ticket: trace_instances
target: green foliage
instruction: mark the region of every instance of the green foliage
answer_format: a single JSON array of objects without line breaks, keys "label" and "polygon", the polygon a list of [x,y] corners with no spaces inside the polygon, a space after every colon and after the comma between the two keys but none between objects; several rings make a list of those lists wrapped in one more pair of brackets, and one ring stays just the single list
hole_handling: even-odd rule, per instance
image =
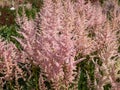
[{"label": "green foliage", "polygon": [[35,8],[31,8],[33,9],[26,9],[26,14],[28,18],[35,18],[36,12],[37,12]]},{"label": "green foliage", "polygon": [[35,8],[28,9],[25,7],[21,7],[18,9],[18,13],[21,17],[23,14],[23,8],[26,8],[24,9],[25,11],[26,16],[30,19],[33,18],[34,19],[36,15],[37,11],[37,9]]},{"label": "green foliage", "polygon": [[39,11],[43,4],[43,0],[28,0],[28,2],[32,3],[32,7],[36,9],[38,11]]},{"label": "green foliage", "polygon": [[17,40],[16,41],[13,37],[12,39],[12,36],[18,37],[22,37],[17,33],[18,27],[17,25],[13,25],[9,26],[5,25],[3,26],[1,26],[0,29],[0,35],[3,39],[9,41],[7,42],[12,42],[16,45],[18,49],[20,49],[20,45]]},{"label": "green foliage", "polygon": [[104,86],[104,90],[111,90],[111,86],[112,85],[108,84]]},{"label": "green foliage", "polygon": [[[88,61],[90,60],[88,59],[85,60],[80,63],[80,77],[78,85],[78,90],[92,90],[94,89],[94,85],[93,87],[94,83],[94,70],[95,66],[92,61]],[[89,80],[90,78],[89,82],[90,81],[88,84],[88,78]],[[89,74],[89,78],[88,77]],[[90,89],[90,88],[91,88],[92,89]]]}]

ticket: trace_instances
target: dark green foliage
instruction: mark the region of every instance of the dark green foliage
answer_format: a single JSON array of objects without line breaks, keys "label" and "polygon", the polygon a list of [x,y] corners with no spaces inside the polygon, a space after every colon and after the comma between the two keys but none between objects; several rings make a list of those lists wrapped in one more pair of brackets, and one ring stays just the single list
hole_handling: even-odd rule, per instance
[{"label": "dark green foliage", "polygon": [[89,89],[87,85],[87,78],[85,70],[81,70],[80,78],[78,84],[78,90],[89,90]]},{"label": "dark green foliage", "polygon": [[15,90],[15,86],[14,88],[15,83],[14,80],[12,81],[6,81],[6,82],[3,87],[3,90]]},{"label": "dark green foliage", "polygon": [[111,86],[112,85],[108,84],[104,86],[104,90],[111,90]]},{"label": "dark green foliage", "polygon": [[26,16],[29,18],[27,19],[35,18],[36,12],[37,14],[37,9],[35,8],[28,9],[25,7],[21,7],[18,9],[18,13],[21,17],[23,14],[23,8],[24,8]]},{"label": "dark green foliage", "polygon": [[28,0],[31,4],[32,2],[32,7],[36,9],[38,11],[39,11],[43,4],[43,0]]},{"label": "dark green foliage", "polygon": [[[38,87],[39,82],[37,81],[39,81],[40,69],[39,67],[32,65],[31,68],[31,74],[29,76],[29,73],[26,77],[27,79],[25,83],[27,85],[25,86],[24,87],[22,90],[34,90],[32,89],[37,90],[39,90],[39,85]],[[30,77],[30,78],[29,79],[29,77]]]},{"label": "dark green foliage", "polygon": [[35,17],[37,10],[34,8],[30,9],[26,9],[26,14],[28,18],[35,18]]},{"label": "dark green foliage", "polygon": [[[90,60],[88,59],[85,60],[80,63],[80,77],[78,85],[78,89],[81,90],[94,90],[94,85],[93,87],[94,83],[94,70],[95,66],[92,61],[88,61]],[[91,82],[88,82],[88,76],[86,75],[89,75],[90,80],[89,81]]]},{"label": "dark green foliage", "polygon": [[14,25],[9,26],[3,25],[5,26],[0,27],[0,36],[3,38],[5,38],[3,39],[8,41],[9,42],[13,42],[20,50],[20,45],[17,40],[16,40],[12,37],[11,36],[19,37],[20,38],[21,37],[20,34],[17,33],[18,27],[18,26],[14,24]]}]

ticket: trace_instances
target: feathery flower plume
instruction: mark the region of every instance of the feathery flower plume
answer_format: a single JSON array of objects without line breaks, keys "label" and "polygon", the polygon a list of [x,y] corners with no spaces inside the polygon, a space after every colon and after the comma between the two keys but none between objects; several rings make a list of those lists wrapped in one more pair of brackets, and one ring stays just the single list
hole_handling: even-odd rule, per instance
[{"label": "feathery flower plume", "polygon": [[18,79],[19,78],[23,76],[22,70],[19,68],[18,63],[19,60],[17,60],[18,58],[17,57],[17,53],[16,55],[17,50],[14,44],[10,43],[7,43],[1,39],[0,40],[0,48],[1,46],[0,51],[0,72],[2,75],[2,77],[0,77],[1,81],[2,82],[4,82],[2,84],[6,83],[4,81],[4,80],[8,81],[6,80],[12,80],[14,77],[16,81],[16,85],[18,85],[17,81]]},{"label": "feathery flower plume", "polygon": [[[97,63],[93,60],[93,61],[96,66],[96,70],[102,69],[108,77],[102,78],[104,79],[98,78],[101,80],[100,83],[95,83],[97,87],[97,89],[102,89],[103,84],[101,85],[100,85],[104,80],[108,79],[111,83],[113,87],[117,85],[113,76],[111,76],[114,71],[113,69],[115,64],[114,60],[114,56],[118,55],[117,50],[118,45],[117,43],[116,32],[115,28],[117,29],[115,24],[113,23],[116,22],[120,22],[115,19],[113,20],[115,20],[112,24],[107,21],[106,22],[106,17],[104,13],[103,15],[103,10],[100,5],[98,6],[94,5],[89,2],[85,4],[85,0],[77,0],[74,2],[69,1],[71,0],[44,0],[44,4],[40,12],[37,16],[36,20],[28,20],[24,12],[23,17],[19,17],[18,16],[17,21],[21,28],[20,29],[19,33],[23,34],[21,35],[25,38],[21,39],[16,38],[20,43],[23,47],[23,50],[26,55],[27,59],[31,60],[34,64],[38,65],[45,74],[48,80],[53,83],[53,85],[56,90],[60,90],[64,88],[68,88],[69,86],[73,81],[75,77],[76,63],[82,61],[80,60],[76,60],[75,62],[74,58],[76,54],[80,53],[84,56],[88,55],[94,51],[98,51],[96,56],[100,58],[102,62],[102,66],[98,67]],[[92,27],[92,31],[95,35],[96,36],[89,37],[89,32]],[[44,83],[44,77],[43,79],[41,75],[39,79],[43,81]],[[97,70],[96,72],[96,76],[98,74]],[[44,88],[45,90],[45,86],[43,86]]]},{"label": "feathery flower plume", "polygon": [[[38,14],[36,22],[37,21],[40,22],[40,26],[38,24],[31,20],[27,20],[26,16],[21,17],[23,18],[18,17],[17,21],[21,28],[19,32],[20,33],[24,36],[24,39],[20,39],[16,38],[21,44],[23,47],[24,52],[26,52],[28,56],[29,59],[33,60],[33,62],[40,66],[43,71],[45,72],[48,79],[49,80],[53,82],[54,87],[60,89],[62,85],[65,85],[65,87],[68,87],[71,82],[72,84],[74,77],[74,71],[76,67],[74,63],[75,63],[74,58],[76,54],[76,52],[74,46],[74,40],[70,39],[72,38],[72,34],[71,31],[73,30],[72,25],[73,27],[73,22],[72,18],[74,19],[74,17],[72,17],[67,19],[65,18],[69,16],[67,15],[68,13],[70,17],[70,13],[72,10],[72,3],[68,0],[66,1],[70,4],[67,6],[67,3],[62,2],[61,0],[56,0],[58,1],[54,2],[51,0],[45,0],[44,3],[44,5],[40,13],[40,18]],[[71,10],[69,13],[65,11],[64,12],[64,8],[69,9],[71,6]],[[36,27],[36,26],[40,27],[40,30],[37,28]],[[66,3],[66,7],[62,5]]]},{"label": "feathery flower plume", "polygon": [[[74,40],[71,39],[72,35],[70,31],[72,28],[69,23],[71,23],[71,21],[68,22],[66,18],[68,13],[64,11],[64,8],[67,8],[63,6],[64,2],[63,1],[63,4],[61,0],[57,0],[55,4],[52,0],[45,0],[43,8],[41,12],[41,28],[42,32],[41,41],[39,41],[41,44],[40,49],[41,47],[41,54],[44,55],[44,59],[45,59],[43,64],[49,64],[47,65],[43,65],[46,73],[48,74],[48,78],[54,82],[56,82],[53,84],[56,84],[61,81],[62,81],[61,83],[66,85],[67,86],[72,82],[74,78],[74,74],[73,70],[75,70],[74,60],[75,54],[74,44]],[[72,4],[67,0],[69,5],[70,3],[72,7]],[[58,84],[56,88],[57,90],[58,86]],[[71,6],[67,7],[68,8]]]}]

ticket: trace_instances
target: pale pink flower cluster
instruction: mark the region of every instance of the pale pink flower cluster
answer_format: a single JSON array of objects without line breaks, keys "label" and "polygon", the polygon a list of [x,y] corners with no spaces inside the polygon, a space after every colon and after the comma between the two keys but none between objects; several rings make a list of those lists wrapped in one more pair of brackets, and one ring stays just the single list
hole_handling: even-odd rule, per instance
[{"label": "pale pink flower cluster", "polygon": [[[63,87],[64,87],[68,88],[75,78],[76,73],[74,72],[76,69],[76,63],[77,63],[82,60],[81,59],[75,61],[75,56],[80,53],[84,56],[88,55],[95,51],[97,51],[97,53],[96,57],[100,57],[100,58],[103,63],[103,67],[98,67],[97,63],[93,61],[96,66],[96,73],[98,73],[97,69],[98,70],[102,68],[106,69],[107,70],[103,70],[110,76],[106,78],[109,79],[113,86],[115,86],[116,85],[111,75],[112,72],[110,67],[114,67],[115,63],[113,59],[111,60],[112,57],[118,55],[117,51],[118,45],[117,47],[116,29],[117,29],[115,24],[113,24],[119,21],[115,19],[114,19],[112,24],[108,21],[106,19],[106,15],[102,13],[103,9],[102,8],[99,4],[95,5],[91,4],[90,2],[86,3],[85,4],[85,0],[77,0],[73,2],[69,0],[44,0],[44,4],[41,10],[37,16],[35,21],[33,20],[28,20],[24,13],[23,17],[19,17],[18,16],[17,21],[21,28],[20,29],[19,33],[21,33],[24,37],[25,38],[21,39],[16,38],[20,43],[23,47],[23,52],[26,53],[26,57],[36,65],[40,66],[41,70],[44,72],[47,77],[47,79],[53,83],[55,90],[59,90]],[[95,35],[96,36],[88,37],[89,33],[90,29]],[[110,69],[110,72],[108,72],[108,69]],[[97,87],[98,89],[101,87]]]},{"label": "pale pink flower cluster", "polygon": [[18,59],[17,54],[18,51],[14,44],[10,43],[8,43],[4,41],[1,39],[0,40],[0,48],[1,46],[0,51],[0,72],[2,76],[0,78],[0,83],[1,81],[3,86],[5,83],[4,81],[11,80],[12,80],[14,77],[17,82],[18,78],[22,77],[23,75],[22,70],[19,68],[18,63],[19,59],[18,61],[19,57]]},{"label": "pale pink flower cluster", "polygon": [[[61,0],[58,0],[55,5],[51,0],[48,0],[44,2],[44,4],[43,8],[41,12],[41,26],[42,34],[41,39],[43,40],[39,42],[42,44],[40,48],[41,48],[41,51],[40,51],[44,57],[45,58],[44,63],[46,63],[43,68],[45,68],[46,73],[48,73],[48,77],[54,81],[52,82],[58,82],[62,81],[64,84],[69,85],[69,83],[73,81],[74,77],[74,73],[73,70],[75,70],[74,60],[75,54],[74,41],[70,38],[72,38],[72,35],[70,31],[72,30],[72,27],[69,25],[73,24],[69,21],[69,23],[67,23],[68,21],[67,17],[66,17],[68,13],[63,10],[67,7],[63,7]],[[68,5],[70,3],[69,1]],[[68,17],[68,18],[72,19],[69,17]]]},{"label": "pale pink flower cluster", "polygon": [[74,41],[70,38],[72,38],[72,35],[69,29],[70,29],[67,23],[66,23],[64,14],[62,14],[64,10],[63,6],[61,1],[58,1],[56,5],[50,0],[48,0],[44,2],[44,6],[40,14],[42,16],[37,18],[41,20],[40,25],[41,25],[40,27],[41,31],[37,31],[37,28],[34,26],[38,24],[37,23],[27,20],[25,16],[21,17],[18,17],[17,21],[20,26],[21,26],[21,31],[18,33],[21,33],[24,37],[24,39],[20,39],[16,38],[21,44],[23,47],[24,52],[26,52],[28,56],[29,59],[33,60],[34,63],[38,65],[40,65],[41,68],[45,73],[48,79],[49,80],[53,82],[55,88],[60,88],[60,85],[58,84],[64,84],[67,86],[71,83],[72,83],[74,78],[74,74],[75,74],[73,70],[75,70],[76,67],[74,63],[75,63],[74,58],[76,54],[74,46]]},{"label": "pale pink flower cluster", "polygon": [[[118,47],[117,36],[116,37],[117,29],[116,31],[114,27],[113,29],[112,22],[111,24],[108,20],[104,25],[106,26],[97,27],[97,30],[95,31],[96,37],[94,39],[95,43],[94,44],[97,51],[98,49],[98,54],[97,54],[100,59],[102,63],[102,65],[98,65],[97,61],[92,61],[94,62],[96,66],[95,76],[98,80],[99,78],[99,81],[97,85],[96,83],[96,88],[102,90],[103,90],[103,86],[107,83],[110,82],[113,88],[118,88],[116,87],[119,85],[117,85],[115,73],[115,69],[116,69],[115,65],[117,61],[117,59],[119,55],[118,51]],[[101,72],[98,70],[101,70],[104,74],[102,75],[98,72]],[[116,90],[118,89],[114,89]]]}]

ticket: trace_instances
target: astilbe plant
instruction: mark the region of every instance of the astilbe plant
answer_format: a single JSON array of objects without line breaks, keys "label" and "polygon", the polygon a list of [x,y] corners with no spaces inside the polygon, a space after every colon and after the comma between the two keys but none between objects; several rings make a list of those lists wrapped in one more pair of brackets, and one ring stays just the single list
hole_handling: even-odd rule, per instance
[{"label": "astilbe plant", "polygon": [[[97,52],[97,57],[99,57],[99,59],[95,60],[93,60],[94,63],[96,68],[95,71],[95,79],[96,79],[94,83],[95,85],[95,89],[102,90],[104,90],[104,86],[108,84],[111,84],[112,90],[119,90],[119,83],[115,80],[117,80],[116,73],[116,68],[117,70],[116,63],[119,61],[117,60],[119,57],[118,49],[119,45],[118,42],[118,38],[117,34],[119,31],[119,15],[117,14],[118,10],[119,10],[117,5],[115,3],[113,10],[113,12],[111,12],[112,16],[110,20],[106,17],[105,22],[100,25],[97,26],[94,30],[95,35],[94,38],[94,47],[96,48]],[[101,64],[99,63],[100,61],[101,63]]]},{"label": "astilbe plant", "polygon": [[[44,0],[44,4],[38,15],[37,15],[35,20],[28,20],[28,19],[23,12],[23,17],[18,16],[17,18],[17,22],[20,27],[19,33],[21,33],[22,34],[24,38],[18,39],[20,38],[15,38],[19,41],[23,48],[23,51],[25,54],[26,59],[34,64],[39,66],[41,68],[42,74],[40,74],[39,83],[40,90],[41,89],[46,90],[45,83],[45,77],[42,77],[45,75],[48,81],[52,84],[54,89],[57,90],[65,89],[66,90],[70,87],[70,84],[74,81],[76,74],[74,71],[76,70],[76,64],[81,63],[79,62],[85,59],[83,58],[75,61],[75,56],[80,53],[81,54],[85,57],[95,51],[96,51],[95,57],[99,57],[99,58],[103,65],[99,65],[98,61],[92,60],[94,62],[95,66],[95,77],[94,88],[99,89],[97,90],[102,90],[104,86],[108,83],[111,83],[112,87],[117,90],[119,88],[116,79],[115,73],[117,73],[112,69],[116,69],[115,65],[116,63],[116,59],[117,59],[119,55],[117,51],[118,47],[118,45],[117,40],[118,40],[116,32],[118,31],[119,17],[113,16],[117,17],[111,21],[107,20],[106,16],[107,15],[103,14],[103,10],[99,3],[96,5],[91,4],[90,2],[86,3],[85,0],[77,0],[73,2],[69,0]],[[88,35],[91,33],[95,35],[90,36]],[[102,71],[103,74],[99,73]]]},{"label": "astilbe plant", "polygon": [[[90,11],[94,9],[90,9],[86,11],[85,9],[89,8],[93,8],[90,3],[87,3],[85,6],[85,1],[83,0],[77,0],[75,3],[74,7],[75,11],[74,9],[75,17],[75,25],[74,23],[75,27],[74,25],[75,28],[73,30],[75,42],[76,49],[77,53],[82,53],[80,54],[86,55],[90,53],[92,49],[91,46],[92,41],[89,37],[88,39],[88,32],[86,30],[89,26],[89,20],[91,17],[87,15],[92,14],[88,12],[92,12]],[[90,16],[94,17],[93,15]]]},{"label": "astilbe plant", "polygon": [[2,40],[1,38],[0,40],[0,48],[1,46],[0,51],[0,73],[2,76],[1,75],[0,80],[2,88],[3,88],[4,84],[6,84],[6,82],[11,80],[14,79],[17,87],[15,88],[19,89],[18,82],[17,80],[23,76],[22,70],[21,70],[18,65],[19,59],[18,61],[19,57],[18,59],[17,54],[18,51],[14,44],[12,43],[7,43],[7,42]]},{"label": "astilbe plant", "polygon": [[[64,86],[64,84],[67,86],[72,82],[74,78],[74,74],[73,70],[75,70],[75,66],[74,63],[75,63],[74,59],[75,55],[74,40],[70,39],[72,38],[71,29],[72,31],[71,21],[69,21],[69,24],[66,18],[68,13],[64,11],[64,7],[65,8],[62,4],[63,4],[61,0],[56,1],[56,3],[52,3],[54,2],[50,0],[48,0],[44,2],[44,4],[43,8],[41,12],[41,26],[42,34],[43,34],[41,38],[42,39],[41,44],[42,44],[41,46],[42,50],[40,51],[44,52],[43,55],[46,56],[46,60],[45,63],[49,62],[48,63],[48,65],[43,67],[46,67],[47,72],[49,76],[48,77],[54,80],[53,81],[53,82],[57,81],[58,82],[63,81],[61,82]],[[70,4],[70,3],[71,2],[67,3]],[[44,44],[44,48],[43,46]],[[57,87],[56,88],[57,90]]]},{"label": "astilbe plant", "polygon": [[[119,88],[116,81],[115,71],[116,69],[115,65],[117,61],[115,60],[117,59],[119,55],[117,51],[118,51],[118,45],[116,36],[116,32],[115,30],[111,28],[110,24],[111,23],[107,21],[106,24],[103,25],[105,25],[104,28],[98,28],[98,31],[95,32],[96,36],[95,37],[95,46],[98,51],[97,54],[98,52],[98,57],[100,58],[101,64],[97,62],[99,62],[99,59],[95,61],[92,61],[95,63],[96,69],[95,74],[96,80],[99,80],[97,81],[99,82],[95,81],[96,89],[98,89],[103,90],[103,86],[109,83],[111,83],[113,90],[116,89],[114,90],[119,90],[116,88]],[[102,75],[100,72],[100,71],[103,73]]]},{"label": "astilbe plant", "polygon": [[[73,70],[75,70],[75,66],[74,63],[75,63],[74,59],[75,55],[74,42],[71,38],[72,38],[69,28],[65,22],[64,18],[66,18],[62,14],[61,8],[63,10],[62,2],[61,1],[57,2],[57,5],[50,0],[48,0],[44,2],[44,4],[43,8],[41,12],[41,17],[39,17],[41,26],[40,27],[41,31],[37,31],[37,27],[36,29],[34,25],[34,22],[30,21],[27,20],[25,16],[24,15],[22,20],[20,17],[17,20],[18,23],[21,27],[21,31],[18,33],[23,33],[21,34],[25,37],[22,40],[17,38],[17,39],[21,44],[23,47],[23,51],[27,53],[29,59],[32,59],[34,63],[38,64],[46,75],[49,81],[52,81],[53,85],[54,85],[55,89],[60,89],[61,87],[65,88],[66,86],[68,89],[69,84],[73,82],[75,72],[74,74]],[[20,22],[23,22],[21,25]],[[64,85],[65,83],[65,86],[61,86]],[[60,6],[57,6],[58,5]]]}]

